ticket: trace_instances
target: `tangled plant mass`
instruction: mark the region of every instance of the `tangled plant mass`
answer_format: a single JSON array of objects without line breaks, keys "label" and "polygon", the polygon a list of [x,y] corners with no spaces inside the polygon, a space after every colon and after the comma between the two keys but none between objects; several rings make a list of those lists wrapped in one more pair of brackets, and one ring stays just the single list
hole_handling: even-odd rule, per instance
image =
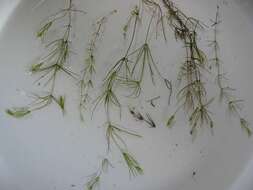
[{"label": "tangled plant mass", "polygon": [[[117,91],[122,90],[127,94],[123,97],[129,101],[140,98],[146,80],[152,81],[149,84],[154,86],[159,82],[164,85],[168,99],[168,106],[170,106],[172,94],[176,95],[177,106],[172,115],[168,115],[167,121],[164,125],[170,128],[176,124],[177,114],[181,111],[185,111],[190,128],[190,134],[195,137],[199,128],[208,125],[211,129],[215,126],[214,117],[210,110],[210,106],[216,99],[228,109],[230,113],[238,118],[240,127],[250,136],[252,132],[249,126],[249,122],[242,116],[243,100],[236,98],[233,88],[228,85],[219,57],[220,49],[218,39],[218,28],[221,22],[220,17],[220,10],[218,6],[215,18],[212,22],[213,39],[208,46],[213,49],[214,55],[209,59],[199,44],[199,32],[206,30],[206,25],[197,19],[185,14],[170,0],[140,0],[137,5],[130,10],[124,25],[120,27],[125,41],[128,45],[121,55],[115,54],[116,62],[112,63],[104,78],[99,94],[94,100],[93,90],[96,77],[96,65],[101,64],[96,59],[97,51],[104,51],[99,48],[99,43],[104,37],[104,32],[107,21],[121,10],[113,10],[107,14],[95,20],[86,50],[85,57],[82,67],[81,76],[66,67],[66,63],[70,55],[71,49],[71,38],[73,18],[73,14],[87,14],[82,10],[75,9],[74,0],[68,0],[65,7],[48,18],[36,33],[37,38],[41,40],[48,54],[42,56],[38,63],[31,65],[30,70],[32,74],[38,76],[37,80],[44,84],[45,92],[41,94],[33,93],[31,104],[26,106],[7,109],[6,113],[16,118],[21,118],[34,112],[45,108],[54,103],[64,112],[66,108],[65,103],[66,97],[62,95],[56,96],[55,91],[57,78],[59,73],[63,73],[77,81],[80,94],[79,109],[81,121],[88,119],[86,115],[88,109],[94,111],[102,107],[107,118],[104,122],[105,132],[105,138],[107,142],[107,157],[112,148],[117,148],[131,176],[143,174],[144,170],[129,150],[125,138],[129,136],[140,138],[141,136],[118,123],[112,118],[112,113],[118,110],[120,118],[122,110],[121,96]],[[168,33],[173,33],[176,41],[181,44],[185,52],[184,60],[178,63],[179,67],[177,78],[179,85],[174,87],[171,81],[161,74],[160,69],[151,46],[151,39],[156,40],[160,34],[167,44],[169,40]],[[108,159],[104,158],[99,168],[86,183],[86,189],[93,190],[99,186],[100,180],[112,166]],[[129,107],[129,111],[133,118],[145,124],[150,128],[157,128],[156,124],[149,113],[144,114],[136,110],[136,107]],[[210,77],[209,73],[213,73],[217,76],[214,84],[219,90],[218,98],[211,96],[203,78]],[[140,28],[146,28],[145,36],[142,33],[142,44],[137,49],[134,45]],[[52,40],[48,34],[52,31],[52,28],[57,29],[60,37]],[[161,96],[157,96],[147,101],[154,109]],[[64,22],[64,28],[55,27],[57,22]],[[144,12],[149,19],[143,19]],[[154,38],[151,32],[157,32]],[[170,66],[169,58],[166,66]],[[45,45],[44,41],[51,41]]]}]

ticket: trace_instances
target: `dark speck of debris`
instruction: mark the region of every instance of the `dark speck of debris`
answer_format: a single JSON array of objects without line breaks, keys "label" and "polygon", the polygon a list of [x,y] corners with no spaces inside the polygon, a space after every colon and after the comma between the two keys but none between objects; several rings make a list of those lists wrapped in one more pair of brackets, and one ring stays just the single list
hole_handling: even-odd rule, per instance
[{"label": "dark speck of debris", "polygon": [[76,185],[72,184],[71,187],[76,187]]},{"label": "dark speck of debris", "polygon": [[193,177],[196,176],[196,171],[195,171],[192,173]]}]

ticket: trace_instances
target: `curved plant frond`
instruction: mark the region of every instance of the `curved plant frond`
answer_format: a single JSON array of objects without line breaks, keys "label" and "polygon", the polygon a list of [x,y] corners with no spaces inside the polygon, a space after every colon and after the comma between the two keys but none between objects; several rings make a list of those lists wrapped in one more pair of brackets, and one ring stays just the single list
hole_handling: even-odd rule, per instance
[{"label": "curved plant frond", "polygon": [[240,124],[242,129],[245,130],[249,137],[253,136],[252,135],[252,131],[249,127],[249,125],[250,125],[248,121],[243,118],[240,118]]},{"label": "curved plant frond", "polygon": [[25,107],[16,108],[8,109],[6,111],[7,114],[13,117],[17,118],[21,118],[31,113],[42,109],[48,106],[53,102],[55,102],[59,107],[62,111],[63,114],[65,111],[65,98],[64,96],[60,96],[57,98],[51,94],[50,93],[45,95],[32,94],[32,96],[31,96],[33,100],[30,104]]},{"label": "curved plant frond", "polygon": [[176,117],[176,115],[174,114],[171,116],[170,116],[168,120],[166,125],[168,128],[172,128],[175,123]]},{"label": "curved plant frond", "polygon": [[86,186],[87,190],[94,190],[98,188],[100,184],[100,176],[97,175],[97,174],[93,174],[95,175],[91,176],[90,180],[86,183]]},{"label": "curved plant frond", "polygon": [[156,125],[154,121],[151,117],[150,114],[146,113],[146,115],[144,116],[139,112],[134,109],[136,108],[130,108],[129,106],[129,111],[132,116],[138,121],[142,121],[146,123],[148,126],[148,127],[152,128],[156,128]]},{"label": "curved plant frond", "polygon": [[130,153],[126,151],[122,151],[122,154],[125,161],[129,170],[130,177],[134,176],[141,175],[143,174],[143,170],[140,165]]},{"label": "curved plant frond", "polygon": [[119,150],[122,153],[124,160],[126,163],[128,167],[130,176],[132,175],[134,176],[138,174],[142,174],[143,172],[142,168],[140,166],[136,160],[127,152],[127,146],[124,139],[123,139],[122,135],[128,135],[139,138],[142,137],[136,133],[121,127],[117,125],[113,124],[109,121],[106,124],[106,137],[107,141],[108,151],[110,151],[111,144],[114,143],[114,144]]},{"label": "curved plant frond", "polygon": [[122,135],[129,135],[131,136],[140,138],[141,136],[136,133],[121,127],[117,125],[113,124],[110,122],[109,121],[106,125],[106,136],[108,148],[108,152],[110,149],[112,141],[120,150],[126,149],[127,148],[126,144],[124,140],[121,136]]},{"label": "curved plant frond", "polygon": [[48,21],[50,22],[45,23],[39,30],[36,35],[38,39],[39,38],[43,38],[41,39],[45,38],[45,36],[48,31],[52,25],[53,23],[53,21]]},{"label": "curved plant frond", "polygon": [[30,114],[31,112],[28,107],[18,107],[20,108],[15,108],[7,109],[6,112],[7,114],[15,118],[20,118],[25,117],[25,116]]},{"label": "curved plant frond", "polygon": [[155,101],[159,100],[161,97],[160,96],[156,96],[156,97],[150,99],[145,102],[151,103],[150,104],[154,109],[156,106]]},{"label": "curved plant frond", "polygon": [[230,100],[228,103],[228,107],[229,113],[234,114],[232,115],[237,115],[240,110],[242,109],[243,105],[243,100]]}]

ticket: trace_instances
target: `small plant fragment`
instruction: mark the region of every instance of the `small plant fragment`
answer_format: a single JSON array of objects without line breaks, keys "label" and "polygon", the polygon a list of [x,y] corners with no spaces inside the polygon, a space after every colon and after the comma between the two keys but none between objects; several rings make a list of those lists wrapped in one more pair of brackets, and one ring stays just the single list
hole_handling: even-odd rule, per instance
[{"label": "small plant fragment", "polygon": [[168,128],[172,128],[175,123],[175,114],[173,114],[168,120],[166,125]]},{"label": "small plant fragment", "polygon": [[149,124],[151,128],[156,128],[156,124],[155,123],[149,114],[147,112],[146,116],[147,120],[146,118],[146,123],[148,123]]},{"label": "small plant fragment", "polygon": [[87,190],[94,190],[98,188],[99,188],[101,177],[105,172],[106,174],[109,167],[109,166],[113,167],[112,166],[108,159],[106,158],[104,158],[101,163],[99,168],[98,171],[93,174],[92,174],[90,178],[86,184],[86,186],[85,184]]},{"label": "small plant fragment", "polygon": [[91,39],[88,45],[85,61],[85,66],[82,73],[82,77],[80,83],[80,102],[79,106],[80,116],[81,120],[84,120],[83,114],[83,110],[86,110],[86,107],[90,99],[90,90],[94,87],[93,85],[94,75],[96,71],[95,67],[96,63],[95,56],[97,48],[97,44],[100,39],[102,38],[104,31],[105,24],[106,24],[110,16],[116,13],[118,11],[114,10],[109,13],[109,14],[102,17],[97,20],[94,25],[94,31],[93,31]]},{"label": "small plant fragment", "polygon": [[232,115],[238,118],[240,125],[243,130],[245,130],[249,137],[252,135],[252,131],[249,126],[249,122],[244,118],[241,116],[241,112],[243,108],[243,104],[244,100],[238,99],[234,96],[233,92],[235,92],[235,89],[230,87],[227,83],[227,79],[223,73],[222,72],[221,61],[219,57],[219,50],[220,50],[218,42],[218,27],[220,23],[221,23],[219,10],[221,9],[217,5],[217,9],[215,19],[212,24],[214,36],[214,40],[211,42],[210,46],[213,47],[214,51],[214,58],[211,60],[214,62],[217,74],[216,81],[217,85],[219,89],[219,101],[224,103],[227,104],[227,109],[231,115]]},{"label": "small plant fragment", "polygon": [[173,92],[173,87],[171,81],[167,80],[169,79],[164,78],[164,82],[166,86],[169,91],[168,105],[170,105],[171,101],[171,97]]},{"label": "small plant fragment", "polygon": [[134,65],[131,72],[131,76],[132,76],[137,79],[140,83],[143,81],[144,76],[144,72],[146,68],[148,68],[150,73],[149,72],[152,81],[154,85],[154,75],[155,69],[158,73],[158,71],[153,58],[149,45],[146,43],[138,49],[136,53],[137,55],[137,57]]},{"label": "small plant fragment", "polygon": [[61,96],[58,98],[55,97],[49,93],[43,95],[33,94],[32,93],[31,97],[33,100],[28,106],[24,107],[9,109],[5,110],[7,114],[16,118],[21,118],[35,111],[40,110],[46,107],[52,103],[53,102],[55,102],[59,107],[62,111],[64,114],[65,110],[65,97],[63,96]]},{"label": "small plant fragment", "polygon": [[127,149],[127,146],[121,135],[129,135],[131,136],[140,138],[141,136],[134,132],[128,130],[117,125],[111,123],[107,123],[106,126],[106,136],[108,147],[108,152],[110,149],[112,141],[115,144],[119,150]]},{"label": "small plant fragment", "polygon": [[176,122],[176,116],[178,111],[180,111],[180,110],[183,105],[181,107],[179,106],[175,112],[169,117],[166,124],[167,128],[172,128]]},{"label": "small plant fragment", "polygon": [[121,153],[128,167],[130,176],[134,175],[135,176],[139,174],[143,174],[143,170],[142,169],[138,163],[134,158],[134,157],[129,154],[127,150],[127,146],[124,140],[121,136],[121,134],[129,135],[132,136],[137,137],[141,137],[141,136],[135,133],[124,128],[120,128],[119,126],[109,123],[107,125],[106,136],[108,144],[108,150],[110,150],[111,142],[112,142],[117,146]]},{"label": "small plant fragment", "polygon": [[21,118],[31,113],[32,112],[28,109],[30,108],[24,107],[19,107],[21,108],[17,108],[7,109],[6,112],[7,114],[13,117],[17,118]]},{"label": "small plant fragment", "polygon": [[156,106],[155,101],[161,98],[159,97],[161,96],[156,96],[158,97],[155,97],[149,100],[146,101],[149,102],[151,106],[155,108]]},{"label": "small plant fragment", "polygon": [[140,166],[139,164],[132,155],[125,151],[123,151],[122,154],[125,161],[129,169],[130,178],[132,176],[141,175],[143,174],[143,170]]},{"label": "small plant fragment", "polygon": [[240,118],[240,120],[241,128],[245,130],[250,138],[252,136],[252,132],[250,128],[249,129],[249,125],[250,125],[248,121],[247,122],[244,118]]},{"label": "small plant fragment", "polygon": [[42,38],[43,39],[50,28],[52,26],[53,22],[54,21],[50,21],[46,23],[45,23],[40,29],[37,33],[36,37],[37,35],[37,38]]},{"label": "small plant fragment", "polygon": [[100,176],[92,176],[90,180],[88,181],[86,185],[87,189],[88,190],[92,190],[96,189],[99,185],[100,180]]},{"label": "small plant fragment", "polygon": [[60,96],[58,100],[56,100],[56,101],[64,113],[65,109],[65,97],[61,96]]},{"label": "small plant fragment", "polygon": [[136,23],[134,25],[134,30],[136,30],[136,27],[138,23],[141,23],[140,12],[138,5],[137,7],[136,5],[130,13],[130,15],[126,23],[123,27],[123,35],[125,40],[127,36],[127,34],[128,32],[132,22]]},{"label": "small plant fragment", "polygon": [[156,124],[155,123],[151,117],[147,112],[146,117],[144,116],[139,112],[135,111],[135,109],[133,108],[129,108],[129,111],[130,113],[136,120],[145,122],[150,128],[156,128]]},{"label": "small plant fragment", "polygon": [[[143,174],[143,170],[133,156],[129,154],[130,153],[126,150],[126,146],[124,142],[124,141],[119,134],[120,133],[124,133],[128,135],[132,135],[137,137],[141,137],[140,136],[134,133],[130,132],[111,124],[108,124],[107,133],[108,142],[108,146],[110,146],[110,141],[113,141],[115,144],[119,149],[126,163],[129,170],[129,175],[132,176],[141,175]],[[94,173],[86,184],[87,189],[89,190],[93,190],[97,187],[99,186],[101,177],[103,174],[107,172],[109,166],[112,167],[112,165],[109,161],[108,159],[103,159],[103,160],[100,167],[97,172]]]}]

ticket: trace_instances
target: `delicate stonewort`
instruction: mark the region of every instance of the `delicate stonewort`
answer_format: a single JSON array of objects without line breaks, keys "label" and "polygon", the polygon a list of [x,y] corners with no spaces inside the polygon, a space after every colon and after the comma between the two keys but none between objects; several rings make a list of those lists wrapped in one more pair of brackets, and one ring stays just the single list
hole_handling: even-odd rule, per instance
[{"label": "delicate stonewort", "polygon": [[65,97],[60,95],[58,99],[55,94],[55,85],[58,74],[61,72],[75,79],[78,77],[75,73],[66,68],[65,65],[67,61],[69,56],[70,50],[72,23],[72,16],[73,12],[82,12],[84,11],[74,9],[73,5],[72,0],[69,0],[65,8],[59,11],[55,14],[49,17],[45,23],[38,31],[36,35],[38,39],[39,37],[42,41],[46,40],[51,28],[55,26],[56,23],[62,21],[66,22],[65,27],[56,30],[63,35],[60,38],[54,39],[45,45],[47,52],[46,56],[42,56],[39,62],[31,65],[30,69],[31,73],[35,75],[39,75],[39,78],[35,81],[37,82],[45,79],[44,84],[45,86],[49,86],[49,89],[44,93],[39,95],[39,94],[34,93],[30,95],[33,100],[27,107],[28,111],[24,114],[20,114],[20,109],[23,108],[16,109],[11,112],[7,110],[7,113],[15,117],[19,116],[20,117],[24,116],[38,110],[40,110],[48,106],[54,101],[64,113],[65,109]]},{"label": "delicate stonewort", "polygon": [[96,63],[95,57],[97,46],[98,41],[103,37],[104,28],[106,23],[107,22],[109,17],[117,12],[118,11],[114,10],[109,13],[109,14],[102,17],[97,20],[94,25],[95,28],[92,34],[92,36],[90,41],[88,45],[85,61],[85,66],[82,72],[82,75],[80,83],[80,102],[79,106],[80,116],[81,120],[84,120],[83,111],[84,110],[86,110],[86,107],[89,102],[90,98],[90,91],[93,86],[94,75],[96,71],[95,68],[95,61]]},{"label": "delicate stonewort", "polygon": [[[185,57],[178,73],[179,89],[176,95],[179,104],[173,114],[169,116],[166,125],[169,128],[175,125],[177,113],[183,109],[188,113],[188,119],[190,127],[190,134],[195,136],[198,128],[207,125],[212,129],[214,127],[213,116],[210,111],[210,106],[215,98],[210,98],[208,90],[203,79],[207,72],[205,71],[212,71],[212,66],[208,65],[206,56],[203,50],[199,46],[198,40],[199,32],[205,28],[204,24],[192,17],[185,14],[170,0],[163,0],[159,1],[151,0],[140,0],[140,6],[135,6],[131,11],[126,23],[123,27],[123,35],[127,41],[129,35],[129,43],[125,51],[122,55],[116,55],[117,61],[112,64],[111,68],[107,71],[103,81],[100,94],[94,101],[92,115],[101,104],[104,108],[106,117],[105,126],[105,136],[107,143],[107,154],[109,154],[112,146],[116,147],[120,153],[129,171],[130,176],[134,176],[143,174],[143,170],[139,163],[129,151],[124,136],[131,136],[139,138],[142,136],[114,122],[112,115],[117,107],[121,118],[122,106],[121,99],[117,89],[125,90],[128,94],[124,97],[130,100],[133,98],[139,98],[144,87],[143,83],[148,81],[155,86],[158,78],[163,83],[168,90],[166,93],[169,97],[168,105],[170,105],[172,94],[174,90],[171,82],[160,73],[154,54],[151,47],[151,32],[154,28],[158,38],[158,33],[162,32],[164,40],[168,40],[166,35],[167,27],[171,29],[177,41],[183,44],[185,51]],[[38,82],[44,82],[45,86],[50,88],[47,92],[39,95],[35,93],[31,95],[32,103],[28,106],[17,108],[7,109],[6,113],[11,116],[17,118],[24,117],[34,111],[42,109],[54,102],[64,113],[65,109],[65,96],[55,96],[55,86],[58,73],[61,72],[75,79],[79,78],[80,96],[79,110],[81,119],[84,119],[83,112],[88,104],[95,77],[96,53],[99,38],[103,38],[103,29],[109,17],[116,12],[115,10],[104,16],[96,20],[93,32],[87,48],[84,66],[81,77],[65,67],[66,63],[69,57],[70,51],[73,12],[85,13],[83,11],[75,9],[72,0],[68,0],[67,6],[50,17],[47,20],[37,32],[36,36],[43,41],[50,41],[46,46],[47,54],[41,58],[39,62],[31,65],[30,72],[39,76]],[[214,30],[214,39],[210,45],[214,50],[214,57],[212,60],[216,69],[217,76],[216,81],[219,91],[219,100],[225,102],[228,110],[233,115],[239,118],[240,125],[247,133],[249,137],[253,133],[249,127],[249,122],[241,115],[243,100],[235,98],[233,94],[234,89],[226,84],[219,57],[219,48],[217,32],[220,21],[219,14],[219,7],[217,7],[217,11],[215,19],[212,26]],[[108,159],[104,159],[99,168],[90,178],[86,184],[87,190],[93,190],[99,186],[101,177],[107,170],[108,166],[111,165]],[[132,108],[129,108],[129,112],[136,120],[144,122],[151,128],[156,128],[156,124],[148,113],[144,115]],[[132,48],[136,42],[137,28],[144,25],[147,29],[140,47],[136,49]],[[62,22],[66,22],[63,28],[56,30],[62,35],[60,38],[49,40],[48,33],[56,26],[56,22]],[[155,101],[161,98],[159,96],[147,101],[155,110],[156,106]],[[142,15],[143,11],[151,17],[146,26]],[[193,171],[193,177],[197,173]]]},{"label": "delicate stonewort", "polygon": [[219,50],[220,50],[217,37],[218,29],[218,25],[221,23],[219,10],[219,6],[217,6],[217,9],[215,19],[213,22],[212,27],[213,27],[214,39],[210,45],[214,50],[214,58],[211,60],[214,62],[217,73],[216,82],[220,92],[219,93],[219,101],[221,102],[225,102],[226,105],[227,103],[227,108],[229,112],[230,113],[238,118],[240,123],[241,128],[246,131],[246,132],[250,137],[252,134],[252,132],[250,128],[249,129],[249,124],[247,120],[241,116],[241,112],[243,107],[243,100],[239,99],[237,99],[233,93],[236,90],[232,88],[227,84],[227,78],[223,72],[222,73],[221,61],[219,57]]}]

